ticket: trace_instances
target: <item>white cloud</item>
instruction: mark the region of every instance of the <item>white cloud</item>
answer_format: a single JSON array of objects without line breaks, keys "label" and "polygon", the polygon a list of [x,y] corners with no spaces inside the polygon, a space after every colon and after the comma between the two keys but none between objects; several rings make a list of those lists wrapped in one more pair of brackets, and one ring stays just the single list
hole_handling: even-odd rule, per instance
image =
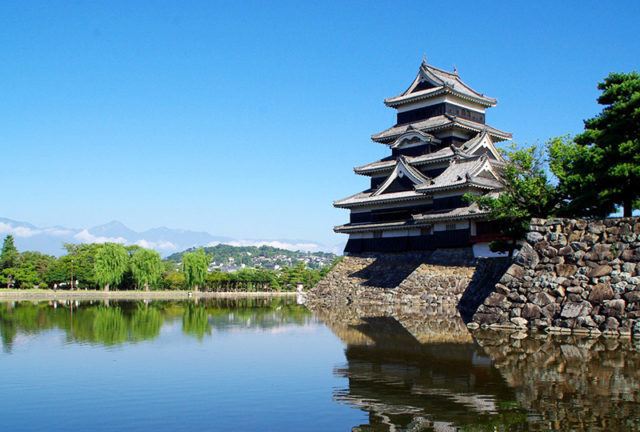
[{"label": "white cloud", "polygon": [[72,234],[73,232],[69,230],[56,228],[46,228],[42,231],[45,233],[56,236],[63,236]]},{"label": "white cloud", "polygon": [[41,233],[41,231],[36,229],[36,230],[27,227],[21,226],[15,227],[10,224],[0,222],[0,233],[5,234],[9,234],[13,235],[17,237],[30,237]]},{"label": "white cloud", "polygon": [[84,243],[118,243],[123,244],[128,243],[126,239],[122,237],[114,237],[94,236],[93,234],[89,233],[87,229],[83,229],[83,230],[74,235],[74,238]]},{"label": "white cloud", "polygon": [[171,250],[177,250],[178,248],[176,245],[169,241],[160,241],[156,242],[152,241],[148,241],[144,239],[142,239],[135,242],[135,244],[144,248],[148,249]]},{"label": "white cloud", "polygon": [[263,241],[241,240],[234,241],[226,242],[224,243],[233,246],[254,246],[258,247],[263,246],[270,246],[276,248],[285,249],[295,251],[299,250],[306,251],[315,251],[320,250],[320,246],[314,243],[289,243],[277,241]]},{"label": "white cloud", "polygon": [[219,245],[217,244],[221,244],[221,242],[217,241],[212,241],[205,245],[205,247],[213,247]]}]

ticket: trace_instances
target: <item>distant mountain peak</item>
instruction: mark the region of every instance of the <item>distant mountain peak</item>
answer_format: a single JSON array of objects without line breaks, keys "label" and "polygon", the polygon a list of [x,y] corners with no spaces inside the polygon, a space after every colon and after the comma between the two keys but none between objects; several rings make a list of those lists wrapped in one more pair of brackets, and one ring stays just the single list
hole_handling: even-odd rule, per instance
[{"label": "distant mountain peak", "polygon": [[258,246],[265,245],[290,250],[322,251],[331,249],[314,242],[302,240],[291,241],[283,240],[254,240],[238,239],[222,236],[214,236],[206,232],[200,232],[162,227],[154,228],[141,232],[134,231],[119,221],[115,220],[90,228],[76,229],[60,226],[38,227],[29,223],[0,217],[0,237],[9,234],[14,236],[17,248],[21,251],[33,250],[55,255],[64,254],[63,243],[97,243],[114,242],[128,245],[135,244],[145,248],[154,249],[164,256],[172,253],[190,248],[204,247],[222,243],[237,246]]}]

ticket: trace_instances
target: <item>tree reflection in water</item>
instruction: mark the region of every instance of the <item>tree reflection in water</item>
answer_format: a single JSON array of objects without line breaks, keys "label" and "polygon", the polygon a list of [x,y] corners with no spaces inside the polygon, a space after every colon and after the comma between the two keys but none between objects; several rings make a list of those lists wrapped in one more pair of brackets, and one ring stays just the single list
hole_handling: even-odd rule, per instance
[{"label": "tree reflection in water", "polygon": [[492,431],[529,430],[533,431],[606,430],[619,431],[640,430],[639,347],[628,340],[584,340],[537,335],[526,337],[490,331],[469,333],[456,311],[415,309],[400,306],[384,308],[352,304],[347,306],[318,309],[314,311],[346,345],[346,366],[335,368],[334,373],[348,379],[348,388],[335,391],[334,397],[338,402],[351,405],[369,413],[369,424],[355,426],[352,431]]},{"label": "tree reflection in water", "polygon": [[127,324],[121,308],[117,307],[104,307],[102,306],[97,309],[93,322],[93,326],[95,341],[100,342],[106,345],[113,345],[122,343],[128,339],[128,333]]},{"label": "tree reflection in water", "polygon": [[306,308],[295,304],[295,299],[287,298],[263,298],[257,297],[246,299],[216,299],[200,300],[198,305],[184,301],[111,301],[106,305],[99,302],[55,301],[35,303],[29,302],[0,302],[0,332],[3,350],[10,354],[14,341],[19,334],[36,334],[42,330],[58,328],[65,331],[67,343],[94,343],[106,345],[113,345],[129,342],[140,342],[157,338],[164,323],[182,320],[183,332],[201,339],[207,334],[211,334],[213,327],[218,331],[225,331],[232,327],[271,328],[293,323],[302,325],[307,320],[312,319],[312,315]]},{"label": "tree reflection in water", "polygon": [[185,309],[182,320],[182,328],[184,333],[190,335],[195,336],[200,340],[206,335],[211,335],[211,328],[209,324],[207,309],[202,305],[196,305],[193,303],[189,303]]},{"label": "tree reflection in water", "polygon": [[164,319],[161,311],[154,307],[143,303],[139,303],[136,310],[132,316],[131,321],[131,331],[132,339],[136,341],[141,341],[153,339],[159,335]]}]

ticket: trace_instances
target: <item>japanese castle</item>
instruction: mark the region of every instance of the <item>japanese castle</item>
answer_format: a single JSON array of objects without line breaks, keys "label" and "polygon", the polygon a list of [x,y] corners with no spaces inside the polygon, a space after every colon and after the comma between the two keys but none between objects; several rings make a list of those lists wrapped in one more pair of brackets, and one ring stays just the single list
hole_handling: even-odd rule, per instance
[{"label": "japanese castle", "polygon": [[461,80],[456,70],[449,72],[430,66],[424,59],[411,86],[401,94],[384,100],[385,105],[398,111],[395,125],[371,137],[372,141],[389,146],[392,155],[377,161],[353,168],[356,174],[370,177],[370,187],[365,191],[334,202],[334,206],[351,210],[349,223],[335,227],[333,231],[350,235],[344,253],[423,251],[445,248],[473,246],[475,256],[487,256],[489,241],[496,238],[496,227],[485,219],[487,213],[462,198],[465,193],[496,196],[503,187],[500,178],[505,163],[494,143],[511,139],[511,133],[501,131],[485,124],[485,109],[495,106],[497,101],[474,90]]}]

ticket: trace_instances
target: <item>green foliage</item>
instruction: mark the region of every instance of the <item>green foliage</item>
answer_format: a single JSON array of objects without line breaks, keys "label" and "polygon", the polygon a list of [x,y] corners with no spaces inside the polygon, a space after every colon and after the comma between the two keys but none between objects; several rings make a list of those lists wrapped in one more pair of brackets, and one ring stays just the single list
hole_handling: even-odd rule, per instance
[{"label": "green foliage", "polygon": [[204,250],[201,248],[193,252],[185,253],[183,257],[183,271],[187,287],[193,288],[197,291],[199,286],[203,285],[206,279],[208,266],[211,258],[205,254]]},{"label": "green foliage", "polygon": [[131,259],[131,271],[134,279],[139,287],[144,287],[147,291],[150,286],[156,286],[163,273],[164,267],[158,253],[152,250],[139,248],[140,249],[135,250]]},{"label": "green foliage", "polygon": [[585,121],[585,131],[571,141],[565,137],[554,139],[549,147],[552,171],[559,179],[558,189],[567,198],[561,210],[562,214],[574,216],[603,217],[610,213],[618,204],[623,206],[625,216],[631,216],[633,208],[638,208],[638,200],[640,196],[640,76],[637,72],[627,73],[612,73],[602,82],[597,85],[602,92],[597,102],[605,106],[600,114]]},{"label": "green foliage", "polygon": [[129,265],[129,255],[125,248],[121,245],[113,243],[105,243],[98,251],[95,257],[95,277],[97,282],[107,290],[110,285],[118,285],[122,280],[123,276]]},{"label": "green foliage", "polygon": [[73,265],[73,272],[74,280],[78,281],[79,287],[94,288],[98,286],[95,276],[95,258],[98,251],[103,245],[97,244],[83,244],[77,245],[69,244],[65,244],[65,248],[68,253],[53,262],[45,275],[45,281],[49,287],[55,283],[59,284],[64,283],[69,284],[71,276],[71,269]]},{"label": "green foliage", "polygon": [[501,233],[506,239],[492,242],[489,247],[496,252],[507,252],[511,255],[517,246],[517,241],[523,238],[529,227],[529,222],[532,217],[546,217],[552,212],[558,201],[557,193],[554,188],[549,182],[542,164],[543,158],[535,146],[520,148],[514,144],[502,152],[507,162],[501,177],[505,189],[497,196],[486,195],[482,196],[468,194],[464,195],[468,201],[477,203],[480,209],[489,211],[488,219],[498,223],[501,228]]},{"label": "green foliage", "polygon": [[3,242],[2,250],[0,254],[0,269],[4,269],[14,267],[18,264],[19,252],[15,246],[14,239],[12,235],[7,235]]},{"label": "green foliage", "polygon": [[211,334],[211,328],[208,321],[208,314],[206,308],[202,306],[198,306],[190,302],[185,309],[183,316],[182,327],[184,333],[195,336],[199,339],[203,338],[205,334]]},{"label": "green foliage", "polygon": [[19,253],[14,243],[14,239],[12,235],[7,235],[4,240],[1,253],[0,254],[0,283],[5,284],[8,288],[14,284],[18,263]]},{"label": "green foliage", "polygon": [[155,338],[158,336],[164,320],[161,312],[157,308],[139,304],[136,311],[131,318],[131,333],[133,340],[139,341],[148,340]]},{"label": "green foliage", "polygon": [[[303,283],[307,289],[313,286],[327,274],[331,267],[309,268],[301,261],[297,262],[295,267],[272,270],[260,267],[245,267],[235,272],[224,273],[217,270],[207,273],[209,258],[201,250],[185,254],[186,262],[183,270],[181,265],[168,261],[163,262],[155,251],[137,247],[125,247],[114,244],[65,244],[67,254],[59,258],[30,251],[19,254],[15,266],[3,271],[10,272],[12,286],[24,288],[57,286],[58,289],[69,289],[72,270],[74,280],[81,288],[94,289],[116,284],[121,289],[143,289],[148,285],[155,288],[171,290],[194,289],[197,283],[198,288],[219,291],[264,291],[286,289],[293,290],[298,283]],[[191,277],[187,285],[187,274]],[[0,283],[6,283],[6,276]]]},{"label": "green foliage", "polygon": [[127,340],[128,336],[127,323],[120,307],[100,307],[97,311],[93,323],[93,328],[95,332],[95,336],[98,341],[107,345],[112,345],[119,344]]},{"label": "green foliage", "polygon": [[[212,247],[205,247],[204,252],[211,257],[211,261],[218,263],[227,263],[232,258],[235,264],[239,265],[254,266],[256,262],[263,258],[271,259],[274,263],[284,267],[288,264],[294,262],[301,260],[306,257],[314,257],[331,259],[336,256],[330,253],[322,252],[316,252],[310,253],[298,251],[294,251],[266,246],[254,247],[256,246],[234,246],[223,244],[219,244]],[[166,258],[166,260],[177,263],[182,262],[182,258],[185,253],[193,252],[196,249],[190,249],[184,252],[175,253]],[[316,263],[310,263],[310,268],[317,268]],[[282,258],[277,259],[274,257],[284,257],[284,261]]]},{"label": "green foliage", "polygon": [[43,287],[47,286],[46,279],[47,272],[56,263],[56,258],[52,256],[43,254],[39,252],[26,251],[20,255],[19,265],[15,275],[15,285],[21,288]]}]

